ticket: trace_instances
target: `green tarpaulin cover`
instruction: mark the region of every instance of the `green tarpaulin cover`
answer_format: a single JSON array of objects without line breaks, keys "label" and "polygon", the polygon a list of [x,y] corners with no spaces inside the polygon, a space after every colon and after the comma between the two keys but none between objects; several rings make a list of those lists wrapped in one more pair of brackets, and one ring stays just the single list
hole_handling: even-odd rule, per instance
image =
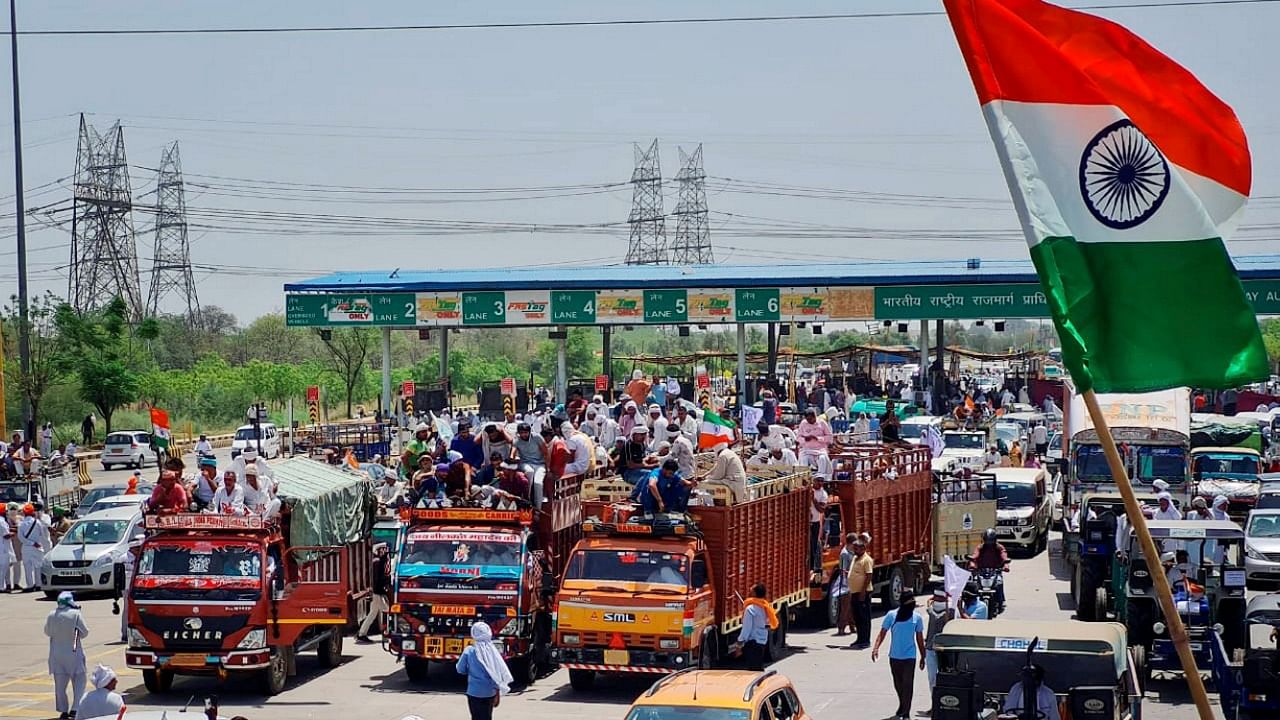
[{"label": "green tarpaulin cover", "polygon": [[356,541],[368,535],[373,524],[376,506],[372,483],[366,474],[347,470],[305,457],[295,457],[270,465],[277,487],[277,494],[285,507],[289,508],[289,541],[292,546],[334,546]]},{"label": "green tarpaulin cover", "polygon": [[1250,448],[1261,452],[1261,434],[1256,424],[1231,424],[1215,422],[1192,422],[1191,427],[1191,435],[1190,442],[1193,449],[1201,447],[1235,447]]}]

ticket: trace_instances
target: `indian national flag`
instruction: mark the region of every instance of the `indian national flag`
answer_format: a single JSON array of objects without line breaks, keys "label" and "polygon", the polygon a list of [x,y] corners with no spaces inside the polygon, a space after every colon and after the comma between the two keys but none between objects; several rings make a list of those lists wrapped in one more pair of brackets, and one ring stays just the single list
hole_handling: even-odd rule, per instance
[{"label": "indian national flag", "polygon": [[698,445],[699,449],[709,449],[721,443],[731,444],[734,440],[734,430],[736,426],[732,421],[721,417],[710,409],[703,410],[699,434]]},{"label": "indian national flag", "polygon": [[1240,220],[1251,186],[1251,159],[1245,134],[1232,109],[1182,67],[1121,26],[1107,20],[1033,0],[943,0],[974,83],[1062,344],[1064,360],[1080,391],[1139,392],[1183,385],[1216,388],[1236,387],[1268,376],[1267,358],[1253,313],[1222,241]]},{"label": "indian national flag", "polygon": [[154,407],[150,409],[150,415],[153,427],[153,436],[155,443],[160,450],[167,451],[171,442],[170,421],[167,411]]}]

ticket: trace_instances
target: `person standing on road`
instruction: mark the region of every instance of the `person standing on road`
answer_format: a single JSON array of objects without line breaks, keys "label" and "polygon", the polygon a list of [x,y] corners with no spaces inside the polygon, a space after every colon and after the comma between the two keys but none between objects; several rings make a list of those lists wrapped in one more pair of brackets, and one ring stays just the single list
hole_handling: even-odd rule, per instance
[{"label": "person standing on road", "polygon": [[757,582],[752,588],[752,597],[746,600],[744,604],[743,624],[739,636],[739,641],[748,670],[757,671],[763,670],[763,663],[768,640],[769,632],[778,628],[778,619],[776,612],[766,598],[767,592],[765,585]]},{"label": "person standing on road", "polygon": [[83,445],[87,446],[91,445],[94,439],[95,425],[95,416],[91,413],[84,418],[81,425]]},{"label": "person standing on road", "polygon": [[24,573],[25,592],[33,592],[40,589],[40,570],[45,554],[52,546],[48,525],[36,510],[34,504],[26,504],[23,509],[24,516],[18,525],[17,532],[22,548],[22,561]]},{"label": "person standing on road", "polygon": [[870,610],[874,565],[874,561],[866,550],[866,543],[860,536],[852,541],[853,559],[848,575],[848,585],[851,598],[851,606],[854,625],[856,629],[856,636],[852,648],[861,649],[870,646]]},{"label": "person standing on road", "polygon": [[118,682],[117,674],[109,667],[99,664],[89,678],[95,689],[85,693],[79,702],[79,709],[77,716],[85,718],[92,718],[109,716],[113,717],[118,715],[124,704],[122,696],[115,692]]},{"label": "person standing on road", "polygon": [[910,591],[904,591],[900,596],[898,609],[893,613],[886,614],[871,654],[873,662],[878,659],[880,648],[886,636],[890,634],[889,662],[894,685],[899,702],[895,716],[896,720],[908,720],[913,696],[914,680],[913,676],[917,666],[923,671],[925,665],[924,620],[915,612],[916,606],[915,598]]},{"label": "person standing on road", "polygon": [[[371,642],[369,636],[372,626],[388,608],[387,598],[389,594],[390,576],[388,545],[384,543],[378,543],[373,547],[374,561],[371,568],[372,595],[369,611],[361,623],[357,636],[359,642]],[[382,634],[380,623],[378,634]]]},{"label": "person standing on road", "polygon": [[934,648],[934,642],[936,637],[947,623],[956,616],[955,610],[949,607],[947,594],[945,588],[939,587],[934,590],[930,604],[927,609],[925,641],[925,667],[931,694],[935,686],[938,669],[937,657]]},{"label": "person standing on road", "polygon": [[1042,457],[1047,454],[1049,441],[1047,424],[1043,423],[1039,423],[1031,430],[1031,441],[1035,447],[1035,454]]},{"label": "person standing on road", "polygon": [[858,537],[853,533],[848,533],[845,538],[845,542],[839,557],[839,564],[835,571],[831,586],[831,593],[837,603],[836,636],[843,636],[853,631],[853,620],[851,602],[851,594],[849,590],[849,573],[852,567],[854,559],[853,545]]},{"label": "person standing on road", "polygon": [[[53,678],[55,701],[60,720],[66,720],[76,714],[86,685],[86,660],[83,647],[83,640],[88,634],[87,627],[71,592],[65,590],[57,597],[57,607],[47,615],[43,631],[49,639],[48,668]],[[73,694],[68,699],[67,690],[68,683],[72,684]]]},{"label": "person standing on road", "polygon": [[492,631],[488,624],[477,620],[471,627],[472,645],[464,649],[455,666],[458,673],[467,676],[467,697],[471,720],[492,720],[493,710],[500,704],[501,696],[508,691],[510,684],[514,679],[492,639]]},{"label": "person standing on road", "polygon": [[824,544],[821,532],[829,496],[824,487],[824,477],[817,474],[813,479],[813,492],[810,510],[809,537],[810,569],[816,572],[820,572],[822,568],[822,552]]}]

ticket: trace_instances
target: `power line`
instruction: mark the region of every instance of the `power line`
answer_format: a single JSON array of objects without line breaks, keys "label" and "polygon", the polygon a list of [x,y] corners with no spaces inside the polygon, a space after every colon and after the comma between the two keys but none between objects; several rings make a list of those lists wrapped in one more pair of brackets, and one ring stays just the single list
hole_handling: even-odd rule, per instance
[{"label": "power line", "polygon": [[[46,36],[230,35],[245,34],[397,32],[471,30],[540,29],[628,26],[693,25],[848,20],[929,17],[945,15],[940,9],[919,11],[874,11],[843,13],[762,15],[680,18],[658,18],[469,23],[298,26],[256,27],[152,28],[115,28],[19,31],[19,35],[39,37]],[[1177,0],[1170,2],[1146,1],[1111,4],[1093,4],[1070,6],[1074,10],[1155,9],[1182,7],[1276,4],[1279,0]]]}]

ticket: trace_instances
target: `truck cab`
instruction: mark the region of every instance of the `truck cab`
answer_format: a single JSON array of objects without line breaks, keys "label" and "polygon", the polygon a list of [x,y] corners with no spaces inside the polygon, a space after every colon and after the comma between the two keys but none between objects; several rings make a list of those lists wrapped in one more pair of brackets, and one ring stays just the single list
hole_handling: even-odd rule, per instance
[{"label": "truck cab", "polygon": [[1243,522],[1252,508],[1256,506],[1261,486],[1260,475],[1263,471],[1263,458],[1256,449],[1237,447],[1200,447],[1191,450],[1191,464],[1196,496],[1203,497],[1211,504],[1215,496],[1222,495],[1228,498],[1228,512],[1236,522]]}]

